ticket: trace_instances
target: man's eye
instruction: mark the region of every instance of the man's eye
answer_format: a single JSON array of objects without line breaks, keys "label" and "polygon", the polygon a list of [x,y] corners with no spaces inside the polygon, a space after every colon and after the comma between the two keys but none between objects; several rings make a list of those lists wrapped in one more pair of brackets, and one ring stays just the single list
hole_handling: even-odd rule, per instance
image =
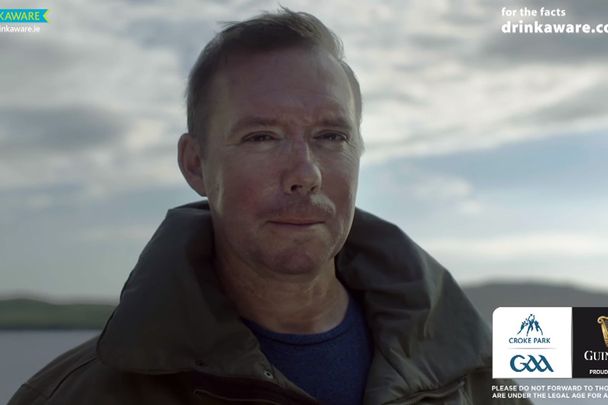
[{"label": "man's eye", "polygon": [[259,133],[261,134],[253,134],[249,136],[245,137],[244,141],[247,142],[260,142],[271,141],[275,139],[272,135],[264,133]]},{"label": "man's eye", "polygon": [[334,142],[343,142],[348,141],[348,137],[344,134],[335,132],[327,132],[329,133],[324,133],[317,136],[316,138],[322,140],[326,140]]}]

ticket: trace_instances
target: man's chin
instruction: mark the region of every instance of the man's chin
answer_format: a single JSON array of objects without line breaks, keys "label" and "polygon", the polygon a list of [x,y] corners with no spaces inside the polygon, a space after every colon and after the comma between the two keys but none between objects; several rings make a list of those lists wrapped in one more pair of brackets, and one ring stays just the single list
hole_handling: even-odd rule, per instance
[{"label": "man's chin", "polygon": [[313,277],[325,271],[329,271],[333,270],[333,259],[319,260],[320,257],[327,257],[327,255],[315,255],[305,254],[301,253],[293,253],[283,254],[277,257],[275,257],[270,261],[271,263],[267,268],[278,277],[288,277],[292,276]]}]

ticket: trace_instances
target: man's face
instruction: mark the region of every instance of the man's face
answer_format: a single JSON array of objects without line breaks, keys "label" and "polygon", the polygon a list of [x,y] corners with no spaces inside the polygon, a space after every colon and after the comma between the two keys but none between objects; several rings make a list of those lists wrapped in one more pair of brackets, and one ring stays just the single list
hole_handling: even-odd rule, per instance
[{"label": "man's face", "polygon": [[333,258],[343,245],[352,224],[362,143],[358,131],[353,94],[346,75],[336,60],[323,51],[291,48],[269,52],[232,56],[215,77],[210,98],[212,106],[203,154],[202,167],[204,190],[210,204],[218,254],[228,261],[279,277],[290,274],[310,274],[333,265]]}]

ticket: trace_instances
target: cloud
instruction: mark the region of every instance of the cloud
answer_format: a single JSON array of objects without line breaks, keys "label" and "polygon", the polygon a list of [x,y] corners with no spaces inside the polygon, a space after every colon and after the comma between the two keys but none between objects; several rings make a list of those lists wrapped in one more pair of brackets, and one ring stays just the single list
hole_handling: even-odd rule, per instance
[{"label": "cloud", "polygon": [[[482,44],[482,54],[486,56],[484,63],[494,67],[505,64],[512,66],[534,64],[548,65],[553,64],[578,66],[582,63],[587,64],[595,62],[604,64],[608,59],[608,41],[606,41],[606,34],[561,34],[511,34],[497,33],[488,39],[488,41]],[[516,23],[520,20],[512,22]],[[544,24],[549,22],[541,22]]]},{"label": "cloud", "polygon": [[67,69],[77,63],[79,54],[78,50],[71,47],[65,46],[48,36],[41,35],[34,39],[26,35],[3,35],[0,44],[0,52],[2,56],[2,75],[0,75],[0,82],[6,94],[11,94],[10,98],[2,97],[1,104],[9,104],[13,98],[34,84],[39,85],[45,82],[49,82],[48,78],[41,74],[43,69],[40,62],[44,60],[44,70],[54,75]]},{"label": "cloud", "polygon": [[484,206],[472,184],[463,177],[421,166],[404,159],[395,159],[365,167],[361,175],[362,186],[359,191],[358,205],[367,210],[371,207],[389,217],[394,221],[404,225],[411,221],[405,220],[411,213],[416,212],[418,217],[421,218],[439,211],[455,217],[468,217],[483,214]]},{"label": "cloud", "polygon": [[587,80],[587,85],[584,85],[567,96],[552,100],[553,102],[531,113],[525,114],[518,119],[522,122],[538,125],[542,123],[551,123],[555,125],[571,124],[574,122],[582,122],[589,119],[601,120],[599,127],[608,124],[608,110],[605,108],[604,101],[608,92],[608,82],[602,82],[594,78],[592,74]]},{"label": "cloud", "polygon": [[424,244],[425,248],[435,252],[440,256],[451,257],[470,257],[473,251],[476,258],[482,260],[512,261],[524,259],[529,260],[534,260],[546,258],[556,259],[569,258],[603,258],[608,259],[608,252],[606,248],[608,244],[608,235],[585,233],[553,232],[543,232],[514,235],[486,237],[482,238],[459,238],[455,239],[433,238],[425,239]]},{"label": "cloud", "polygon": [[107,108],[77,105],[67,106],[57,106],[50,105],[43,107],[34,106],[30,107],[24,106],[19,108],[7,107],[0,109],[0,155],[14,154],[17,150],[26,153],[36,150],[54,153],[61,151],[68,153],[77,153],[85,149],[89,149],[109,144],[116,141],[126,134],[130,123],[129,119],[122,113]]},{"label": "cloud", "polygon": [[[147,16],[171,15],[163,5],[140,7],[130,6],[117,2],[97,3],[86,7],[76,0],[48,4],[50,22],[39,35],[4,36],[0,49],[4,58],[0,85],[8,96],[0,98],[0,189],[36,193],[37,189],[51,197],[39,199],[31,206],[42,207],[69,201],[84,201],[93,198],[106,198],[127,190],[178,182],[179,176],[175,166],[175,142],[185,126],[185,116],[182,97],[185,83],[185,73],[179,59],[180,42],[178,37],[171,38],[175,46],[149,46],[131,31],[130,25]],[[63,195],[54,193],[52,189],[62,190],[66,187],[76,191]],[[155,26],[149,25],[149,32],[154,33]],[[188,10],[178,9],[182,15]]]},{"label": "cloud", "polygon": [[[183,94],[187,72],[205,42],[222,27],[216,21],[238,20],[279,6],[273,1],[205,2],[187,1],[176,9],[167,2],[137,3],[106,2],[83,7],[77,0],[49,4],[54,20],[40,36],[6,36],[0,46],[5,59],[0,84],[12,97],[0,99],[0,133],[3,187],[77,184],[91,196],[117,192],[146,183],[180,181],[174,162],[174,141],[185,126]],[[364,93],[363,131],[368,147],[363,161],[369,165],[400,156],[432,156],[491,149],[536,138],[601,130],[608,127],[608,115],[602,108],[603,93],[608,89],[604,62],[595,54],[593,38],[578,36],[546,36],[547,48],[558,47],[565,59],[571,54],[571,63],[556,65],[550,55],[536,52],[537,63],[531,66],[517,43],[520,37],[500,35],[500,7],[490,1],[472,0],[460,3],[413,1],[397,4],[361,3],[354,7],[345,0],[322,4],[293,0],[283,3],[290,9],[312,11],[343,38],[348,58],[360,78]],[[558,6],[568,8],[569,18],[591,18],[588,8],[573,1],[561,1]],[[35,156],[44,173],[25,162]],[[349,21],[337,17],[344,8],[349,8]],[[598,5],[597,20],[607,7]],[[578,60],[585,55],[585,64],[579,67]]]},{"label": "cloud", "polygon": [[602,131],[594,134],[554,137],[515,143],[491,150],[479,151],[443,156],[413,158],[409,161],[421,171],[434,171],[440,173],[448,173],[452,176],[464,179],[471,184],[473,189],[494,195],[498,193],[504,198],[510,198],[511,204],[514,197],[525,195],[529,207],[541,190],[544,197],[551,197],[552,205],[573,201],[586,202],[595,201],[599,198],[608,198],[605,175],[608,170],[608,163],[605,158],[608,140]]},{"label": "cloud", "polygon": [[[605,115],[597,103],[599,90],[588,99],[580,85],[588,89],[607,87],[603,58],[606,41],[596,42],[595,37],[566,35],[525,37],[502,35],[499,29],[501,23],[500,6],[488,1],[474,0],[460,3],[412,1],[396,4],[361,3],[354,7],[345,0],[322,4],[294,0],[283,3],[289,8],[315,13],[342,37],[348,58],[361,80],[365,106],[363,124],[370,152],[364,159],[374,161],[399,156],[446,154],[469,150],[494,148],[507,143],[519,142],[532,136],[554,136],[557,127],[562,132],[579,132],[582,118],[587,122],[586,129],[601,128]],[[221,26],[216,21],[238,20],[279,6],[273,1],[185,2],[177,9],[162,1],[145,4],[98,3],[85,8],[77,2],[57,3],[49,6],[61,23],[61,28],[49,25],[47,32],[37,38],[12,36],[1,47],[10,62],[9,75],[0,83],[16,95],[11,104],[31,105],[49,103],[65,105],[109,106],[132,119],[156,119],[173,128],[184,128],[183,94],[187,72],[202,47]],[[567,8],[572,18],[589,18],[588,8],[573,1],[562,1],[560,6]],[[348,22],[335,16],[347,6],[350,12]],[[555,55],[569,62],[556,69]],[[570,112],[568,122],[558,122],[564,110]],[[542,41],[543,47],[527,48],[530,41]],[[600,16],[607,10],[594,2]],[[45,69],[37,62],[45,59]],[[536,67],[528,66],[533,59]]]},{"label": "cloud", "polygon": [[[602,93],[608,82],[605,76],[607,42],[603,36],[583,35],[506,35],[499,31],[505,19],[500,16],[501,6],[489,1],[470,1],[457,4],[448,2],[423,4],[414,1],[385,15],[382,28],[367,27],[365,41],[355,41],[356,46],[350,55],[361,80],[365,105],[363,128],[368,144],[367,163],[381,161],[397,156],[423,156],[452,154],[466,151],[495,149],[503,145],[567,134],[571,135],[608,128],[607,112],[602,107]],[[551,7],[567,8],[570,19],[582,22],[608,21],[607,6],[597,4],[597,15],[586,21],[596,3],[589,5],[573,1],[563,1]],[[510,7],[541,7],[540,3],[518,2]]]}]

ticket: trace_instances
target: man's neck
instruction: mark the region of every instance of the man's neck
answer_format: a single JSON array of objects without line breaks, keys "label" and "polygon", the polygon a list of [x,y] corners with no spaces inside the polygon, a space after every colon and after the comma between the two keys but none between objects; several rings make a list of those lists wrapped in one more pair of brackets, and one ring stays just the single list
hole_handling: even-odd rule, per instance
[{"label": "man's neck", "polygon": [[344,318],[348,305],[348,292],[336,277],[333,260],[323,269],[309,276],[286,276],[276,277],[241,266],[233,265],[217,260],[216,265],[224,290],[236,306],[239,313],[242,317],[254,322],[271,331],[281,333],[308,334],[325,332],[337,326]]}]

